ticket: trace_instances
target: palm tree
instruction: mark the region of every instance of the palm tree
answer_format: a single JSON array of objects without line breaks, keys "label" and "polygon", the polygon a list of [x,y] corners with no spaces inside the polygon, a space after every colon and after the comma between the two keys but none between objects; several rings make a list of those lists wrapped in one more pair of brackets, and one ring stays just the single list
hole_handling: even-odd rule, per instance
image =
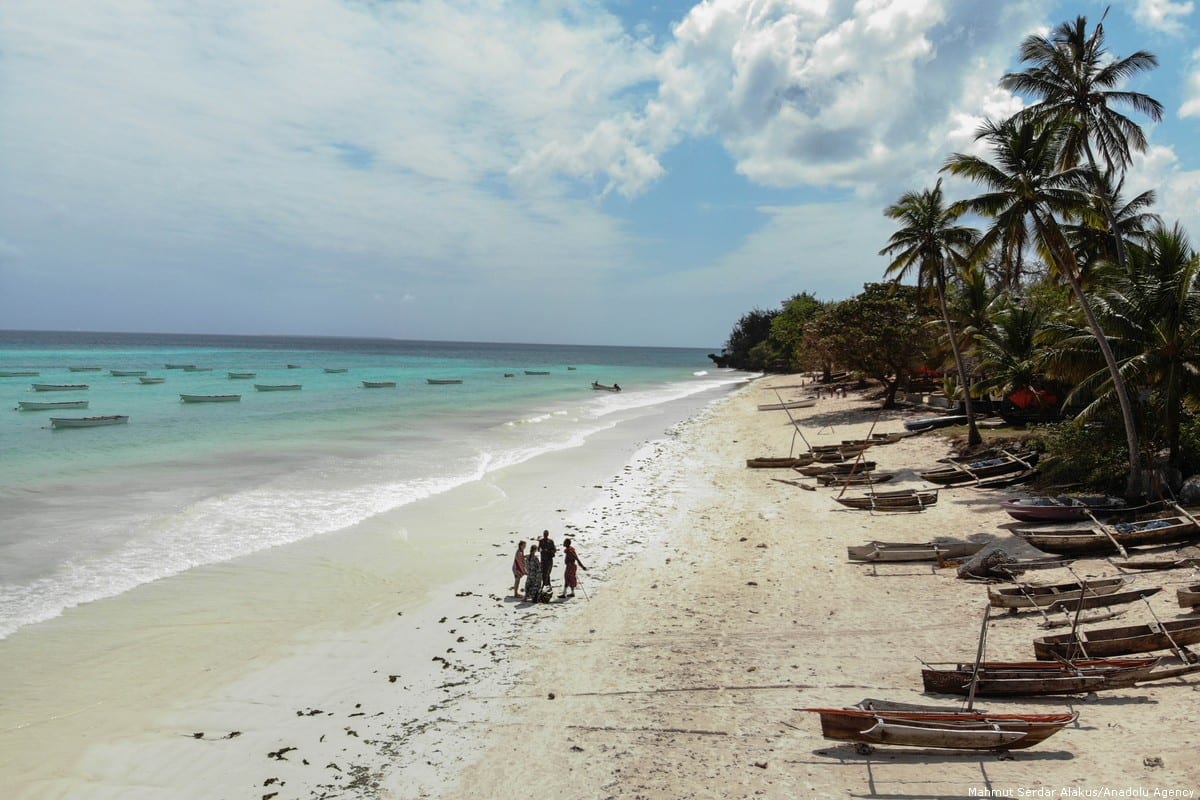
[{"label": "palm tree", "polygon": [[942,169],[986,186],[986,193],[956,204],[955,212],[972,211],[994,220],[979,241],[979,250],[1023,248],[1028,243],[1034,244],[1052,272],[1066,280],[1099,346],[1112,379],[1126,433],[1130,470],[1127,492],[1131,497],[1140,493],[1141,455],[1136,425],[1130,400],[1110,347],[1082,287],[1083,271],[1060,220],[1078,218],[1089,209],[1093,197],[1083,190],[1089,175],[1087,168],[1062,167],[1062,150],[1069,142],[1062,128],[1019,116],[1002,123],[986,122],[977,133],[977,139],[986,139],[992,147],[995,163],[978,156],[954,153]]},{"label": "palm tree", "polygon": [[[1062,22],[1049,36],[1031,35],[1024,40],[1020,49],[1021,62],[1031,65],[1024,71],[1006,74],[1000,81],[1000,86],[1018,94],[1041,99],[1020,113],[1049,125],[1064,126],[1065,140],[1060,153],[1064,167],[1074,166],[1083,155],[1097,183],[1097,194],[1103,196],[1098,186],[1101,176],[1092,142],[1104,160],[1106,173],[1121,172],[1130,164],[1132,151],[1144,152],[1148,144],[1141,127],[1115,108],[1125,107],[1146,115],[1155,122],[1162,120],[1163,106],[1147,94],[1116,89],[1125,81],[1158,65],[1157,57],[1146,51],[1138,51],[1124,58],[1109,57],[1104,40],[1103,17],[1089,36],[1086,17],[1080,16],[1073,22]],[[1104,210],[1120,266],[1125,267],[1126,256],[1112,207],[1107,205]]]},{"label": "palm tree", "polygon": [[976,336],[976,351],[982,370],[986,376],[978,385],[981,390],[995,391],[1007,395],[1020,390],[1026,390],[1038,397],[1045,384],[1037,337],[1048,321],[1045,305],[1035,299],[1017,303],[1007,295],[999,295],[992,303],[989,309],[990,325]]},{"label": "palm tree", "polygon": [[[1099,178],[1098,191],[1091,214],[1085,214],[1078,224],[1065,226],[1086,275],[1092,265],[1102,260],[1121,263],[1115,242],[1142,241],[1150,229],[1162,223],[1159,216],[1147,210],[1152,207],[1156,198],[1153,190],[1144,191],[1128,201],[1123,198],[1124,178],[1116,178],[1112,172],[1105,171]],[[1108,226],[1108,209],[1119,235],[1114,239]]]},{"label": "palm tree", "polygon": [[959,343],[947,306],[946,297],[949,271],[962,269],[968,262],[967,255],[973,248],[978,237],[977,230],[955,224],[960,214],[951,211],[945,204],[940,179],[933,189],[906,192],[897,202],[884,210],[885,216],[901,222],[903,227],[892,234],[880,255],[894,255],[884,274],[899,281],[915,267],[919,286],[932,287],[935,291],[952,350],[960,385],[964,391],[964,402],[968,425],[968,444],[977,446],[982,440],[975,422],[967,376]]}]

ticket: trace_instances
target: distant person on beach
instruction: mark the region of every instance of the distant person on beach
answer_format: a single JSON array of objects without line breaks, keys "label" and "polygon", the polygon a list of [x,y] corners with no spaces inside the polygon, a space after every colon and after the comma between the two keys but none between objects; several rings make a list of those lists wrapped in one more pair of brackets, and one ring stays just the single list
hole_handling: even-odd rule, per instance
[{"label": "distant person on beach", "polygon": [[552,583],[551,578],[554,557],[557,549],[555,543],[550,537],[549,530],[545,530],[540,541],[538,543],[538,548],[540,552],[541,570],[541,584],[546,587],[551,587]]},{"label": "distant person on beach", "polygon": [[577,568],[581,568],[587,571],[587,567],[579,559],[570,538],[566,538],[563,545],[565,566],[564,579],[564,588],[560,597],[574,597],[578,583]]},{"label": "distant person on beach", "polygon": [[529,602],[537,602],[540,597],[542,585],[542,572],[537,548],[530,545],[526,557],[526,578],[524,599]]},{"label": "distant person on beach", "polygon": [[527,543],[522,539],[518,544],[517,550],[512,563],[512,570],[514,578],[513,594],[515,598],[520,596],[520,586],[521,580],[527,573],[525,548]]}]

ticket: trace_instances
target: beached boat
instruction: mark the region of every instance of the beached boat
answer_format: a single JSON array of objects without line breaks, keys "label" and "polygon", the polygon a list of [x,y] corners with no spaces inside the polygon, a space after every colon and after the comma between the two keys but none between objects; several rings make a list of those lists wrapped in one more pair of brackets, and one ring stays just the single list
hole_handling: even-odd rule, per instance
[{"label": "beached boat", "polygon": [[835,501],[848,508],[862,510],[894,511],[915,509],[919,510],[937,503],[937,490],[925,491],[907,489],[890,492],[880,492],[857,496],[835,497]]},{"label": "beached boat", "polygon": [[1027,468],[1018,471],[978,480],[971,484],[972,488],[984,490],[1009,487],[1029,482],[1040,473],[1036,468]]},{"label": "beached boat", "polygon": [[324,368],[324,372],[328,374],[336,374],[345,373],[349,370],[346,368]]},{"label": "beached boat", "polygon": [[88,407],[90,401],[84,400],[73,400],[71,401],[53,401],[49,402],[31,401],[19,401],[17,409],[23,411],[36,411],[66,409],[79,409]]},{"label": "beached boat", "polygon": [[448,385],[463,384],[463,379],[440,379],[426,378],[427,384],[434,385]]},{"label": "beached boat", "polygon": [[31,385],[35,392],[78,391],[84,391],[90,388],[88,384],[48,384],[36,383]]},{"label": "beached boat", "polygon": [[996,714],[974,711],[917,711],[851,708],[805,708],[799,710],[819,714],[822,734],[826,739],[856,742],[867,745],[889,745],[928,748],[977,750],[1006,750],[1027,748],[1037,744],[1078,720],[1078,712],[1059,714]]},{"label": "beached boat", "polygon": [[117,377],[139,377],[147,375],[147,370],[118,370],[114,369],[110,371],[110,376]]},{"label": "beached boat", "polygon": [[548,375],[551,373],[548,371],[524,370],[524,375]]},{"label": "beached boat", "polygon": [[1172,556],[1170,557],[1116,560],[1109,559],[1113,565],[1122,570],[1133,570],[1142,571],[1179,569],[1200,567],[1200,557],[1186,557]]},{"label": "beached boat", "polygon": [[370,381],[364,380],[362,382],[363,388],[395,388],[397,385],[395,381]]},{"label": "beached boat", "polygon": [[252,379],[257,377],[256,372],[231,371],[227,373],[228,379]]},{"label": "beached boat", "polygon": [[51,427],[56,429],[67,428],[80,428],[104,426],[127,423],[130,418],[126,415],[110,415],[106,416],[100,416],[76,418],[64,418],[54,417],[50,418]]},{"label": "beached boat", "polygon": [[794,468],[800,466],[806,466],[814,462],[814,458],[810,455],[795,457],[760,457],[747,459],[746,464],[748,468],[770,469],[785,468]]},{"label": "beached boat", "polygon": [[814,397],[803,398],[774,403],[760,404],[757,405],[757,410],[763,411],[793,409],[814,407],[818,399]]},{"label": "beached boat", "polygon": [[1119,591],[1130,583],[1129,579],[1120,577],[1098,579],[1082,583],[1078,581],[1045,585],[1027,584],[1018,584],[1006,587],[988,589],[989,606],[999,608],[1017,609],[1048,606],[1060,600],[1083,596],[1111,594]]},{"label": "beached boat", "polygon": [[258,391],[262,392],[283,391],[295,391],[303,389],[301,384],[259,384],[255,383],[254,388]]},{"label": "beached boat", "polygon": [[159,377],[149,377],[143,376],[139,378],[139,383],[146,385],[160,384],[165,382],[165,378]]},{"label": "beached boat", "polygon": [[1014,528],[1013,533],[1024,541],[1045,552],[1074,555],[1085,554],[1102,554],[1116,552],[1121,548],[1162,544],[1188,540],[1200,535],[1200,527],[1191,518],[1176,516],[1102,526],[1047,526]]},{"label": "beached boat", "polygon": [[595,390],[614,392],[621,392],[621,388],[618,384],[606,385],[593,381],[590,387]]},{"label": "beached boat", "polygon": [[167,363],[163,365],[165,369],[176,369],[185,370],[191,368],[195,369],[195,365],[191,364],[175,363]]},{"label": "beached boat", "polygon": [[876,467],[876,461],[866,461],[848,462],[840,461],[832,463],[814,463],[795,469],[800,473],[810,477],[815,477],[819,475],[846,475],[870,472]]},{"label": "beached boat", "polygon": [[1141,681],[1154,680],[1153,672],[1162,659],[1154,657],[1139,659],[1082,659],[1053,662],[1044,661],[1022,662],[984,662],[977,667],[974,663],[957,663],[952,667],[939,669],[937,665],[929,664],[922,671],[923,688],[927,692],[968,696],[973,680],[975,696],[1014,697],[1082,693],[1127,688]]},{"label": "beached boat", "polygon": [[928,561],[937,562],[967,558],[973,555],[986,545],[982,543],[943,541],[936,541],[913,543],[897,543],[874,541],[861,545],[847,547],[848,558],[852,561],[881,563],[890,562],[917,562]]},{"label": "beached boat", "polygon": [[1071,633],[1044,636],[1034,640],[1034,651],[1036,659],[1045,660],[1108,657],[1167,650],[1173,650],[1200,642],[1200,619],[1193,618],[1140,625],[1082,631]]},{"label": "beached boat", "polygon": [[818,484],[828,486],[858,486],[878,484],[888,482],[896,477],[896,473],[879,471],[869,471],[871,472],[846,474],[826,473],[815,476]]},{"label": "beached boat", "polygon": [[211,367],[202,367],[194,365],[186,365],[181,368],[186,372],[204,372],[211,371],[214,369]]},{"label": "beached boat", "polygon": [[950,460],[945,466],[919,472],[921,478],[931,482],[946,485],[975,482],[980,480],[1031,468],[1037,459],[1037,453],[1023,453],[1019,454],[1003,453],[996,457],[964,463]]},{"label": "beached boat", "polygon": [[1177,601],[1180,607],[1187,609],[1194,609],[1200,606],[1200,583],[1198,583],[1177,589]]},{"label": "beached boat", "polygon": [[909,432],[921,432],[946,427],[965,424],[967,420],[966,415],[945,415],[941,416],[923,417],[904,421],[903,425]]},{"label": "beached boat", "polygon": [[188,403],[204,403],[235,402],[240,401],[242,395],[236,394],[206,395],[190,394],[180,394],[181,402]]},{"label": "beached boat", "polygon": [[82,365],[80,366],[69,366],[68,368],[70,372],[96,372],[102,369],[98,366]]},{"label": "beached boat", "polygon": [[1109,496],[1081,497],[1060,496],[1056,497],[1010,498],[1001,501],[1001,506],[1011,517],[1020,521],[1033,522],[1051,522],[1072,521],[1088,519],[1092,516],[1102,516],[1132,510],[1123,499]]},{"label": "beached boat", "polygon": [[36,377],[40,376],[40,372],[35,370],[0,370],[0,377]]}]

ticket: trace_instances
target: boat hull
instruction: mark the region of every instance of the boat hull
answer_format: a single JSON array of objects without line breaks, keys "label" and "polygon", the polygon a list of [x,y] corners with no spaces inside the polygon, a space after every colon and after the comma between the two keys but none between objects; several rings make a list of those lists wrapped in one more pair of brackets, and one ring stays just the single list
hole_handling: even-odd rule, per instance
[{"label": "boat hull", "polygon": [[237,402],[241,400],[241,395],[202,395],[180,394],[181,402],[188,403],[210,403]]},{"label": "boat hull", "polygon": [[986,714],[970,712],[936,712],[809,708],[802,710],[819,714],[822,735],[830,740],[943,749],[992,750],[1022,749],[1036,745],[1078,719],[1077,713],[1037,715],[1011,714]]},{"label": "boat hull", "polygon": [[1200,534],[1200,530],[1195,522],[1183,517],[1171,517],[1161,519],[1108,526],[1108,534],[1091,527],[1068,527],[1056,529],[1040,527],[1014,529],[1013,533],[1026,542],[1046,552],[1071,555],[1086,554],[1104,554],[1118,551],[1117,544],[1126,547],[1166,544],[1190,539]]},{"label": "boat hull", "polygon": [[968,542],[929,543],[896,543],[872,542],[865,545],[847,547],[849,560],[864,562],[918,562],[927,561],[934,562],[967,558],[978,552],[986,545]]},{"label": "boat hull", "polygon": [[1062,600],[1076,599],[1083,596],[1112,594],[1120,590],[1130,582],[1127,578],[1115,577],[1086,582],[1086,588],[1079,582],[1074,582],[1045,585],[1020,585],[998,588],[989,588],[988,593],[989,604],[993,607],[1014,609],[1021,608],[1044,607]]},{"label": "boat hull", "polygon": [[1163,624],[1131,626],[1085,631],[1040,637],[1034,641],[1034,656],[1040,660],[1107,657],[1152,652],[1200,643],[1200,620],[1189,619],[1164,622]]},{"label": "boat hull", "polygon": [[56,429],[97,427],[127,423],[130,418],[126,415],[102,416],[78,418],[60,418],[54,417],[50,418],[51,426]]},{"label": "boat hull", "polygon": [[32,384],[32,388],[37,392],[81,391],[87,391],[90,387],[86,384],[42,384]]},{"label": "boat hull", "polygon": [[256,391],[263,392],[286,391],[298,391],[302,389],[302,385],[298,384],[278,385],[253,384]]}]

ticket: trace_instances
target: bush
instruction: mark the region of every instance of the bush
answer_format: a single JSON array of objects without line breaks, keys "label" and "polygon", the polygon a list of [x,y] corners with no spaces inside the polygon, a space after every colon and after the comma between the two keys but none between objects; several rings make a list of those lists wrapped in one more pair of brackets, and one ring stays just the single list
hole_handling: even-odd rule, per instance
[{"label": "bush", "polygon": [[1091,423],[1084,426],[1071,422],[1044,426],[1041,440],[1044,451],[1040,465],[1039,486],[1078,485],[1082,488],[1107,493],[1119,493],[1123,490],[1128,473],[1128,459],[1124,436],[1119,424]]}]

